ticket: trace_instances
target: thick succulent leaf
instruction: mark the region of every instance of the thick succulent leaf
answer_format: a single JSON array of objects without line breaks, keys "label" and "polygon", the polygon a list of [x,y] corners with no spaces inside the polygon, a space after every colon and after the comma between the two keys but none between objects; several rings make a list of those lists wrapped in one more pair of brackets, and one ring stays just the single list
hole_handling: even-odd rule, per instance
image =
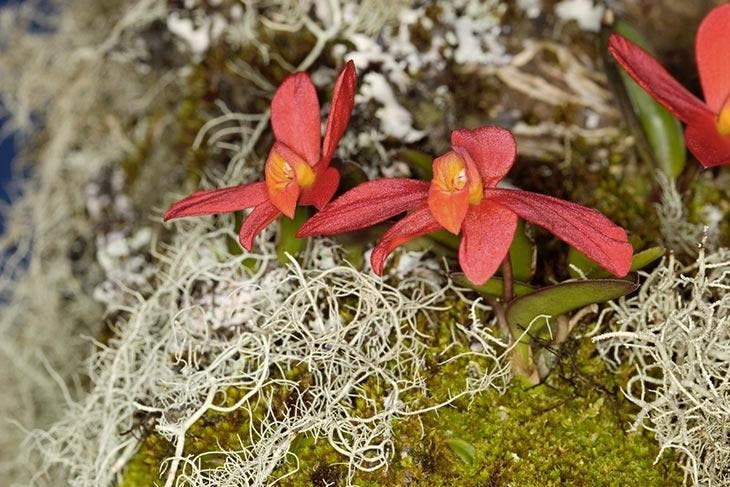
[{"label": "thick succulent leaf", "polygon": [[398,178],[390,178],[366,182],[347,192],[332,202],[325,208],[311,218],[300,230],[297,236],[330,235],[347,232],[371,226],[404,212],[425,204],[427,198],[429,183],[422,181]]},{"label": "thick succulent leaf", "polygon": [[414,149],[405,148],[398,151],[397,156],[398,159],[405,162],[413,171],[416,177],[429,182],[433,176],[433,157],[427,153]]},{"label": "thick succulent leaf", "polygon": [[531,238],[527,235],[524,221],[520,219],[518,223],[512,243],[509,250],[513,279],[520,281],[529,282],[534,275],[536,269],[537,259],[537,250],[535,245]]},{"label": "thick succulent leaf", "polygon": [[[681,173],[686,163],[686,149],[682,127],[678,120],[665,108],[656,101],[623,70],[619,71],[624,87],[634,112],[640,124],[651,153],[651,163],[656,164],[667,174],[673,178],[677,178]],[[647,40],[632,26],[624,21],[618,21],[615,26],[615,31],[650,52]]]},{"label": "thick succulent leaf", "polygon": [[[452,280],[459,285],[471,289],[484,296],[493,297],[499,297],[503,296],[504,282],[501,277],[493,277],[481,285],[476,285],[469,281],[465,275],[461,272],[455,272],[451,273]],[[522,282],[513,281],[513,296],[522,296],[533,292],[537,289]]]},{"label": "thick succulent leaf", "polygon": [[353,161],[340,161],[336,158],[331,167],[338,169],[340,176],[340,182],[339,191],[342,192],[348,191],[369,180],[367,175],[360,165]]},{"label": "thick succulent leaf", "polygon": [[538,316],[545,315],[553,317],[574,311],[591,304],[604,302],[618,298],[633,291],[637,288],[637,284],[631,281],[615,279],[603,279],[601,280],[593,280],[571,281],[543,288],[534,292],[514,299],[507,307],[506,316],[509,325],[514,329],[526,328]]},{"label": "thick succulent leaf", "polygon": [[[584,276],[588,278],[608,278],[613,276],[610,273],[601,268],[579,251],[571,247],[568,254],[569,274],[574,278],[581,278]],[[630,271],[636,271],[643,268],[662,257],[666,250],[660,246],[655,246],[633,254]],[[580,271],[579,273],[574,267],[577,267]]]}]

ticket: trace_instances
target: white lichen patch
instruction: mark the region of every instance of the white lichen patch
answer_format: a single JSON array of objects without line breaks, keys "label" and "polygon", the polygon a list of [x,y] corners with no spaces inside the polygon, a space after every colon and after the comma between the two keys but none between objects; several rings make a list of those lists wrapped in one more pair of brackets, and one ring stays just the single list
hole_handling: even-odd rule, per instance
[{"label": "white lichen patch", "polygon": [[613,303],[605,318],[611,325],[612,331],[595,337],[599,352],[613,366],[628,362],[636,369],[624,391],[627,397],[641,409],[632,429],[645,428],[653,432],[662,450],[674,449],[682,453],[687,474],[692,485],[727,485],[730,481],[730,446],[727,441],[730,430],[730,382],[728,372],[730,358],[730,249],[707,252],[701,247],[696,263],[685,267],[671,255],[649,274],[642,273],[646,280],[636,295]]},{"label": "white lichen patch", "polygon": [[581,29],[592,32],[599,32],[605,8],[600,2],[594,2],[594,0],[563,0],[555,6],[555,12],[558,17],[565,21],[573,20],[577,22]]},{"label": "white lichen patch", "polygon": [[[393,452],[392,431],[394,419],[423,412],[407,399],[419,390],[426,394],[423,376],[428,340],[427,330],[417,328],[417,319],[438,308],[449,288],[434,284],[431,279],[404,274],[397,286],[388,285],[373,275],[340,265],[325,270],[301,268],[294,260],[288,269],[271,267],[273,248],[264,235],[258,242],[260,253],[235,256],[226,253],[225,230],[207,230],[205,224],[187,225],[160,259],[159,275],[165,276],[148,299],[118,293],[118,303],[109,303],[109,308],[124,310],[126,318],[113,326],[119,334],[90,358],[88,372],[92,384],[85,399],[69,404],[69,414],[48,431],[33,437],[36,449],[49,467],[62,464],[68,469],[71,485],[111,485],[137,447],[137,439],[121,433],[133,427],[137,413],[159,414],[156,430],[175,445],[175,455],[166,461],[162,478],[166,485],[223,486],[235,481],[247,485],[264,485],[274,469],[291,456],[289,446],[297,435],[305,433],[328,442],[343,455],[351,471],[384,468]],[[249,437],[234,449],[209,452],[197,457],[183,456],[187,430],[208,411],[262,410],[266,413]],[[505,388],[510,370],[502,354],[505,344],[495,340],[484,328],[472,326],[466,321],[454,324],[454,337],[462,334],[465,348],[476,342],[481,345],[460,358],[468,360],[475,373],[462,384],[456,384],[447,402],[491,388]],[[283,418],[271,406],[276,391],[283,387],[300,392]],[[309,378],[306,386],[286,378],[284,372],[304,364]],[[245,393],[233,406],[219,403],[231,386]],[[362,401],[369,406],[367,416],[358,415],[351,405]],[[221,458],[219,468],[202,467],[212,454]],[[372,395],[365,386],[376,384],[384,392]]]}]

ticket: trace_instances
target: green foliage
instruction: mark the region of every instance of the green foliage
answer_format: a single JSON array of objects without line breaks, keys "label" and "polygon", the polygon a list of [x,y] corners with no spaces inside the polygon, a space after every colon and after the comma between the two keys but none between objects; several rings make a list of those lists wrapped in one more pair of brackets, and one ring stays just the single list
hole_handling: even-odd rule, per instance
[{"label": "green foliage", "polygon": [[[660,168],[671,178],[676,179],[682,172],[686,163],[686,150],[682,128],[679,122],[670,112],[657,102],[624,71],[620,69],[619,73],[634,112],[643,130],[649,150],[645,157],[652,163]],[[648,40],[637,30],[625,21],[618,21],[615,26],[615,31],[651,52]]]},{"label": "green foliage", "polygon": [[615,279],[602,279],[598,280],[586,280],[566,282],[552,286],[545,287],[527,295],[517,298],[510,302],[506,309],[506,318],[509,325],[514,328],[519,327],[526,327],[540,315],[557,316],[571,312],[593,303],[600,303],[620,297],[636,289],[637,285],[631,281]]},{"label": "green foliage", "polygon": [[[599,266],[579,251],[571,247],[568,254],[568,264],[577,268],[577,270],[572,267],[569,270],[571,277],[576,278],[582,277],[593,278],[607,278],[613,276],[609,272]],[[655,246],[633,254],[630,270],[635,271],[642,269],[664,256],[665,250],[662,246]]]}]

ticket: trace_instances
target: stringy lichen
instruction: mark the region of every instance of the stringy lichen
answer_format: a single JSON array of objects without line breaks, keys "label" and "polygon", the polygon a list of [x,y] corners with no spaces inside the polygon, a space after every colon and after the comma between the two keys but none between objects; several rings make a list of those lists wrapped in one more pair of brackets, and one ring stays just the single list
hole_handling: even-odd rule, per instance
[{"label": "stringy lichen", "polygon": [[687,476],[693,485],[727,485],[730,480],[730,446],[728,439],[730,432],[730,376],[727,371],[730,357],[730,251],[724,248],[709,252],[700,246],[697,262],[684,266],[672,254],[651,273],[642,273],[645,280],[637,294],[612,304],[604,320],[612,324],[613,331],[594,337],[601,355],[612,365],[629,364],[635,369],[625,388],[625,395],[641,409],[632,426],[633,430],[644,428],[653,432],[663,451],[673,449],[682,453]]}]

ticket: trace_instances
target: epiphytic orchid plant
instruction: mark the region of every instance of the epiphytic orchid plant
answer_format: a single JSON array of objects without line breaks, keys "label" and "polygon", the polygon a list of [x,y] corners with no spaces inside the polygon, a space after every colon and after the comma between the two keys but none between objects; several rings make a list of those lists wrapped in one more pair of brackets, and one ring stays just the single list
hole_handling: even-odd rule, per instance
[{"label": "epiphytic orchid plant", "polygon": [[443,229],[462,236],[458,254],[460,265],[468,279],[475,284],[481,284],[489,280],[505,259],[516,230],[519,217],[547,229],[617,276],[626,276],[631,265],[632,250],[624,230],[597,211],[549,196],[525,191],[498,188],[496,184],[504,178],[512,166],[516,155],[515,141],[510,131],[497,127],[484,127],[472,130],[454,130],[451,136],[452,150],[433,160],[433,178],[430,183],[411,179],[384,179],[367,182],[347,192],[305,223],[297,236],[329,235],[352,231],[379,223],[406,211],[411,212],[390,228],[380,239],[371,255],[371,264],[376,274],[381,274],[387,257],[396,247],[417,237]]},{"label": "epiphytic orchid plant", "polygon": [[339,75],[335,85],[324,137],[320,150],[321,133],[320,110],[315,88],[307,74],[300,72],[287,77],[275,92],[271,105],[271,123],[276,139],[265,164],[265,181],[219,189],[197,192],[173,204],[164,215],[164,221],[176,218],[228,212],[254,208],[241,226],[239,240],[242,246],[250,251],[256,235],[282,214],[292,219],[297,205],[312,205],[320,209],[328,203],[338,187],[340,178],[339,172],[329,165],[336,147],[347,127],[353,107],[356,81],[355,65],[350,60]]},{"label": "epiphytic orchid plant", "polygon": [[730,53],[726,46],[730,45],[730,3],[715,8],[703,19],[696,36],[696,59],[705,101],[700,100],[686,89],[676,80],[649,54],[636,44],[617,34],[612,34],[609,40],[609,51],[629,75],[654,98],[687,125],[685,132],[685,139],[688,147],[704,167],[730,165]]}]

